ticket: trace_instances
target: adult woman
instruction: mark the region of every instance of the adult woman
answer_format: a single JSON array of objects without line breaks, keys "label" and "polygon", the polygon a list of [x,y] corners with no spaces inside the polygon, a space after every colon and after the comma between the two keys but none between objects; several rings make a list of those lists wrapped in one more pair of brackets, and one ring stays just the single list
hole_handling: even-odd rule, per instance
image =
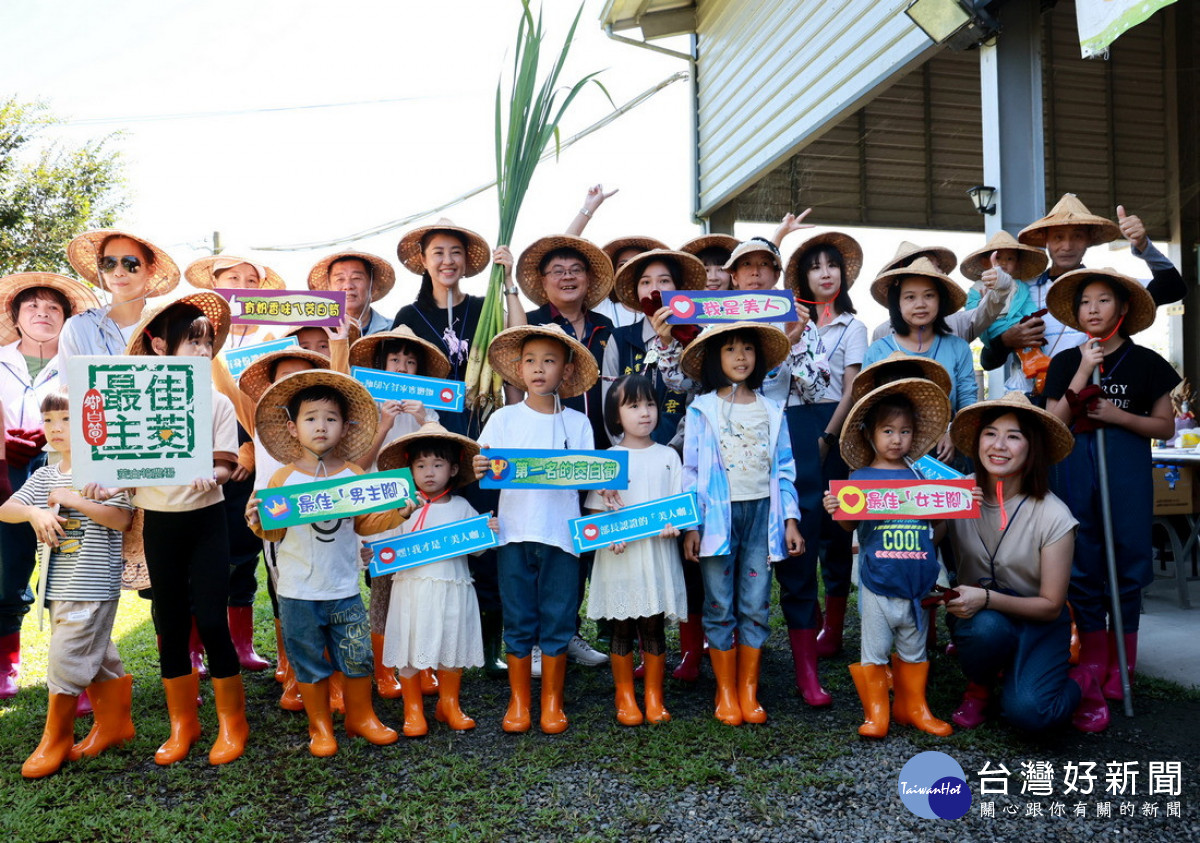
[{"label": "adult woman", "polygon": [[[270,267],[255,263],[247,259],[222,254],[202,257],[192,262],[184,271],[185,279],[198,289],[211,289],[281,290],[286,289],[286,284],[280,275]],[[271,339],[255,325],[235,325],[231,327],[227,346],[233,348]]]},{"label": "adult woman", "polygon": [[1048,490],[1048,466],[1068,456],[1075,442],[1064,424],[1051,414],[1033,406],[1023,394],[1013,392],[998,400],[981,402],[959,412],[950,429],[955,446],[975,460],[977,483],[982,492],[981,517],[947,521],[957,563],[957,596],[946,603],[962,669],[970,682],[963,700],[951,719],[965,729],[984,723],[984,711],[997,683],[1001,686],[1001,710],[1004,717],[1018,727],[1037,732],[1062,723],[1074,714],[1073,725],[1084,731],[1102,731],[1108,724],[1108,711],[1096,677],[1084,668],[1069,668],[1070,616],[1065,604],[1070,578],[1077,522],[1064,503]]},{"label": "adult woman", "polygon": [[691,239],[679,247],[679,251],[694,255],[702,262],[706,271],[706,290],[729,290],[732,285],[732,278],[724,268],[730,256],[739,243],[735,237],[725,234],[708,234]]},{"label": "adult woman", "polygon": [[[612,263],[614,273],[618,272],[628,263],[639,255],[652,250],[666,250],[670,247],[653,237],[636,235],[618,238],[601,247]],[[615,286],[607,297],[595,306],[595,311],[607,317],[613,323],[614,329],[628,326],[641,322],[643,318],[642,311],[636,302],[631,303],[620,299]]]}]

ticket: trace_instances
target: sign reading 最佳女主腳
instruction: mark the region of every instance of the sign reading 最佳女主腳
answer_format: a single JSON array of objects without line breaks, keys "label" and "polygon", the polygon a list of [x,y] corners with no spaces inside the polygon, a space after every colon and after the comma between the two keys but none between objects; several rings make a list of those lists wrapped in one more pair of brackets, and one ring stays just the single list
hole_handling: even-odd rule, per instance
[{"label": "sign reading \u6700\u4f73\u5973\u4e3b\u8173", "polygon": [[378,511],[400,508],[414,501],[415,489],[409,468],[365,474],[347,478],[337,478],[265,489],[259,492],[259,516],[264,530],[279,529],[304,524],[353,517]]}]

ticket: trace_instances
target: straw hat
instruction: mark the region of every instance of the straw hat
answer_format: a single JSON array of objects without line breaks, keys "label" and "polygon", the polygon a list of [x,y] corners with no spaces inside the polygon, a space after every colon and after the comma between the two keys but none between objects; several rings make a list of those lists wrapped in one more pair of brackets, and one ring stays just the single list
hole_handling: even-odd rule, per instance
[{"label": "straw hat", "polygon": [[286,290],[286,284],[280,275],[271,268],[248,259],[221,254],[203,257],[191,262],[184,272],[185,278],[194,286],[201,289],[213,289],[218,286],[215,272],[245,263],[255,268],[259,277],[259,289]]},{"label": "straw hat", "polygon": [[786,266],[785,283],[794,292],[799,294],[801,280],[804,276],[805,269],[801,267],[801,261],[807,253],[821,246],[829,246],[837,250],[841,256],[844,266],[842,281],[842,289],[849,290],[859,275],[863,264],[863,251],[860,244],[853,238],[841,232],[831,231],[817,235],[806,240],[791,254]]},{"label": "straw hat", "polygon": [[488,349],[488,359],[494,371],[499,372],[504,381],[521,390],[528,391],[520,374],[520,361],[522,348],[527,339],[533,336],[541,336],[556,340],[567,346],[571,350],[570,361],[574,363],[573,373],[562,381],[558,390],[560,398],[570,398],[587,392],[599,378],[599,370],[594,357],[584,345],[570,336],[557,324],[519,326],[504,330],[494,337]]},{"label": "straw hat", "polygon": [[1019,232],[1018,239],[1021,243],[1042,248],[1046,246],[1049,229],[1061,226],[1084,226],[1089,229],[1090,245],[1096,245],[1111,242],[1121,237],[1120,227],[1109,219],[1092,214],[1075,194],[1065,193],[1047,215],[1027,226]]},{"label": "straw hat", "polygon": [[[352,347],[362,336],[362,332],[360,327],[351,320],[347,330],[347,342]],[[299,326],[288,329],[280,338],[285,338],[291,336],[298,336],[299,332],[310,328],[314,328],[326,331],[332,342],[332,336],[329,328],[321,326]]]},{"label": "straw hat", "polygon": [[343,395],[349,406],[347,424],[342,438],[333,451],[335,456],[352,461],[364,453],[372,443],[378,426],[379,414],[376,404],[364,386],[345,374],[322,369],[297,372],[286,376],[273,384],[263,393],[256,406],[255,415],[256,434],[270,455],[285,465],[301,458],[303,451],[298,441],[290,435],[287,429],[288,418],[287,405],[296,393],[310,386],[331,386]]},{"label": "straw hat", "polygon": [[[921,377],[932,382],[948,395],[953,387],[950,375],[944,366],[933,359],[907,353],[898,350],[862,369],[855,379],[851,389],[851,404],[855,403],[870,391],[888,382],[889,369],[918,367],[922,372]],[[893,376],[892,381],[899,379]]]},{"label": "straw hat", "polygon": [[1065,273],[1052,283],[1046,297],[1046,305],[1054,316],[1066,326],[1087,333],[1086,329],[1079,325],[1074,305],[1076,291],[1094,281],[1104,281],[1124,287],[1129,293],[1128,310],[1121,325],[1127,335],[1132,335],[1147,329],[1156,319],[1156,306],[1151,294],[1137,280],[1110,269],[1093,269],[1081,268]]},{"label": "straw hat", "polygon": [[71,312],[67,317],[101,305],[91,288],[83,283],[62,275],[46,272],[22,272],[8,275],[0,278],[0,345],[7,345],[20,339],[12,314],[12,303],[16,296],[25,290],[41,287],[51,289],[64,295],[70,304]]},{"label": "straw hat", "polygon": [[354,342],[349,351],[349,362],[351,366],[376,368],[375,360],[380,345],[388,340],[399,340],[421,349],[421,368],[426,377],[445,379],[451,371],[451,365],[445,354],[434,344],[415,335],[411,328],[405,324],[391,330],[362,337]]},{"label": "straw hat", "polygon": [[885,396],[904,394],[910,399],[914,410],[914,430],[911,448],[906,456],[915,460],[929,452],[946,432],[951,416],[951,406],[946,393],[933,383],[921,378],[906,378],[886,384],[869,392],[854,404],[844,424],[840,447],[843,459],[852,471],[867,465],[873,460],[875,452],[868,432],[864,427],[867,412]]},{"label": "straw hat", "polygon": [[740,244],[736,237],[728,234],[713,233],[693,238],[679,247],[679,251],[686,252],[698,256],[700,252],[712,248],[721,249],[730,254]]},{"label": "straw hat", "polygon": [[421,440],[435,439],[459,446],[458,464],[458,471],[451,480],[451,486],[455,488],[471,484],[476,479],[472,464],[474,457],[481,452],[480,445],[468,437],[450,432],[437,422],[428,422],[415,431],[401,436],[386,445],[380,452],[377,459],[377,467],[381,471],[410,467],[411,461],[409,448]]},{"label": "straw hat", "polygon": [[941,273],[948,275],[953,271],[957,263],[956,257],[950,249],[938,246],[922,247],[907,241],[901,241],[893,258],[880,269],[878,275],[910,265],[917,259],[923,257],[929,259]]},{"label": "straw hat", "polygon": [[772,257],[777,270],[781,270],[782,266],[780,254],[777,248],[770,242],[761,238],[754,238],[739,243],[733,250],[723,269],[732,273],[738,260],[748,254],[759,252],[765,253]]},{"label": "straw hat", "polygon": [[371,302],[377,301],[386,295],[393,288],[395,281],[395,270],[384,258],[369,253],[354,251],[343,251],[324,257],[313,266],[308,275],[307,285],[310,290],[324,291],[330,289],[329,273],[331,265],[336,261],[344,259],[357,259],[366,263],[373,270]]},{"label": "straw hat", "polygon": [[1050,262],[1044,250],[1023,244],[1006,231],[1001,230],[990,239],[985,246],[967,255],[961,262],[960,271],[965,278],[974,281],[979,281],[982,275],[991,265],[991,253],[1001,250],[1013,250],[1018,252],[1018,265],[1015,277],[1022,280],[1035,279],[1043,273]]},{"label": "straw hat", "polygon": [[640,303],[637,297],[637,283],[645,269],[651,262],[660,261],[678,267],[681,277],[676,289],[681,290],[703,290],[706,286],[706,271],[702,262],[694,256],[684,252],[665,249],[654,249],[642,253],[626,263],[616,274],[615,287],[618,300],[629,307],[640,310]]},{"label": "straw hat", "polygon": [[1032,404],[1024,393],[1013,391],[1005,394],[1002,398],[978,402],[959,411],[951,424],[950,433],[955,446],[962,454],[974,458],[976,454],[976,445],[982,417],[988,411],[997,408],[1005,408],[1032,419],[1042,430],[1047,442],[1047,457],[1050,464],[1061,462],[1074,448],[1074,438],[1068,428],[1057,416]]},{"label": "straw hat", "polygon": [[547,304],[548,300],[539,266],[545,255],[558,249],[573,249],[581,254],[589,270],[589,285],[584,307],[589,310],[593,308],[607,297],[613,286],[613,271],[612,262],[604,251],[585,239],[564,234],[542,237],[529,246],[520,256],[517,265],[517,280],[526,297],[539,306]]},{"label": "straw hat", "polygon": [[605,244],[602,249],[609,258],[615,269],[617,261],[617,257],[621,252],[632,248],[636,249],[639,254],[645,252],[653,250],[669,250],[670,247],[658,239],[646,236],[628,236],[615,239]]},{"label": "straw hat", "polygon": [[873,299],[884,307],[888,307],[888,291],[891,286],[902,284],[905,279],[917,277],[933,280],[939,287],[939,293],[947,299],[950,305],[947,314],[960,310],[966,303],[967,293],[955,282],[945,274],[928,257],[919,257],[909,265],[881,273],[871,284],[871,294]]},{"label": "straw hat", "polygon": [[147,334],[147,329],[153,320],[172,307],[184,304],[192,306],[200,310],[212,323],[214,332],[213,354],[218,353],[229,335],[231,315],[228,303],[219,295],[213,291],[189,289],[191,290],[176,290],[156,301],[146,303],[140,319],[133,330],[124,354],[137,356],[154,355],[150,338]]},{"label": "straw hat", "polygon": [[237,381],[239,389],[257,403],[261,397],[272,384],[271,369],[276,362],[287,359],[302,359],[310,362],[315,369],[329,369],[331,359],[320,352],[310,351],[296,347],[292,347],[269,353],[257,359],[244,370]]},{"label": "straw hat", "polygon": [[397,246],[397,255],[402,265],[414,274],[421,275],[425,271],[421,240],[430,232],[443,231],[452,232],[460,236],[466,245],[466,267],[465,276],[470,277],[480,273],[489,265],[492,252],[487,241],[476,232],[456,225],[445,216],[432,224],[415,229],[404,234]]},{"label": "straw hat", "polygon": [[680,360],[680,367],[684,374],[696,381],[700,381],[708,346],[712,341],[732,332],[748,331],[758,334],[762,351],[765,357],[765,370],[769,372],[781,364],[790,351],[790,344],[783,331],[771,324],[750,322],[737,322],[705,328],[684,350]]},{"label": "straw hat", "polygon": [[137,242],[153,254],[154,270],[147,283],[147,297],[165,294],[178,284],[180,273],[176,264],[167,253],[145,239],[123,231],[111,229],[100,229],[86,232],[75,237],[67,246],[67,256],[71,265],[81,277],[95,286],[107,290],[98,268],[101,248],[105,240],[116,237],[128,238]]}]

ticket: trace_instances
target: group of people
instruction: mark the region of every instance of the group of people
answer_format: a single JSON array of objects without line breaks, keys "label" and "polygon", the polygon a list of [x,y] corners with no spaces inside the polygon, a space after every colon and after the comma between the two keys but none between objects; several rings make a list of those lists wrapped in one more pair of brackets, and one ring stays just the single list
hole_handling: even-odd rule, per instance
[{"label": "group of people", "polygon": [[[1002,232],[961,262],[970,292],[949,277],[958,261],[948,249],[904,244],[869,286],[890,317],[871,340],[850,299],[864,259],[855,239],[835,230],[809,236],[782,260],[783,239],[812,225],[788,214],[771,239],[705,235],[673,249],[649,236],[627,236],[598,247],[580,235],[609,194],[595,186],[565,234],[540,238],[519,255],[445,219],[406,233],[396,247],[400,265],[422,278],[416,299],[390,319],[374,307],[397,280],[389,260],[354,250],[323,257],[309,272],[308,289],[345,291],[347,319],[340,328],[269,329],[235,324],[217,288],[284,288],[279,274],[251,260],[222,255],[198,259],[182,274],[168,255],[146,239],[121,231],[87,231],[66,247],[81,281],[45,272],[0,278],[0,393],[7,428],[0,491],[0,699],[16,694],[20,632],[38,542],[52,549],[38,584],[52,621],[45,734],[21,771],[37,778],[132,738],[131,680],[110,637],[123,582],[151,600],[171,733],[154,760],[175,764],[198,742],[200,677],[210,677],[220,726],[208,759],[218,765],[240,758],[249,736],[241,671],[268,668],[252,643],[256,561],[265,559],[275,621],[282,708],[306,712],[313,755],[336,753],[333,712],[344,712],[346,733],[384,746],[400,736],[376,717],[371,694],[403,699],[404,736],[427,734],[423,695],[437,694],[436,719],[459,731],[476,725],[459,704],[463,669],[485,667],[511,684],[503,730],[520,733],[533,727],[532,679],[540,676],[539,729],[549,734],[567,729],[564,689],[568,656],[605,661],[578,636],[583,603],[608,640],[618,722],[628,726],[670,720],[664,699],[668,622],[679,624],[678,680],[696,681],[706,645],[716,682],[715,717],[731,726],[767,720],[756,693],[776,580],[800,697],[811,707],[833,703],[819,678],[819,658],[842,652],[857,531],[861,659],[849,667],[866,715],[860,734],[883,738],[892,721],[944,736],[953,730],[926,705],[927,647],[937,605],[943,605],[968,688],[951,720],[963,729],[983,724],[994,701],[1012,723],[1036,731],[1068,721],[1093,732],[1108,726],[1107,700],[1122,696],[1111,612],[1120,611],[1133,670],[1141,590],[1151,579],[1149,441],[1173,433],[1169,393],[1180,378],[1162,358],[1130,340],[1154,321],[1156,306],[1183,298],[1183,278],[1148,240],[1140,220],[1118,208],[1118,224],[1092,214],[1071,194],[1014,238]],[[67,360],[83,354],[212,357],[213,470],[185,485],[124,489],[72,483]],[[505,329],[490,342],[486,360],[505,381],[507,404],[490,414],[439,412],[416,401],[378,401],[349,374],[351,366],[463,381],[483,301],[462,286],[493,262],[504,267]],[[838,521],[831,480],[920,480],[924,454],[975,479],[978,519]],[[403,508],[279,529],[264,529],[258,507],[267,489],[397,468],[411,469],[417,500]],[[627,453],[628,487],[617,490],[479,488],[490,466],[480,449],[605,449]],[[369,606],[360,598],[365,536],[399,535],[459,521],[489,512],[499,548],[370,578]],[[584,512],[605,512],[693,491],[701,524],[579,555],[567,523]],[[672,290],[770,291],[782,279],[798,303],[795,322],[675,325],[661,295]],[[1095,433],[1103,427],[1122,493],[1116,523],[1120,607],[1108,605]],[[1124,236],[1153,272],[1149,283],[1080,265],[1087,247]],[[289,334],[297,345],[260,356],[234,381],[218,352]],[[984,367],[1005,367],[1010,394],[980,402],[969,342],[981,339]],[[74,720],[90,707],[93,729],[75,744]]]}]

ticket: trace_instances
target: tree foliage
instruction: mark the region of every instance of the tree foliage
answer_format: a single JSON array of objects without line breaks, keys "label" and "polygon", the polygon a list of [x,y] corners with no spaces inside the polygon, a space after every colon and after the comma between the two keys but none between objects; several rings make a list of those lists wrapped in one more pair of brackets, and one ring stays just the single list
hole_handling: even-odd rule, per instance
[{"label": "tree foliage", "polygon": [[47,128],[61,122],[41,103],[22,103],[15,98],[0,101],[0,275],[31,270],[70,272],[64,249],[69,240],[82,231],[112,226],[118,213],[126,206],[121,161],[114,147],[114,133],[76,146],[44,141],[40,136]]}]

